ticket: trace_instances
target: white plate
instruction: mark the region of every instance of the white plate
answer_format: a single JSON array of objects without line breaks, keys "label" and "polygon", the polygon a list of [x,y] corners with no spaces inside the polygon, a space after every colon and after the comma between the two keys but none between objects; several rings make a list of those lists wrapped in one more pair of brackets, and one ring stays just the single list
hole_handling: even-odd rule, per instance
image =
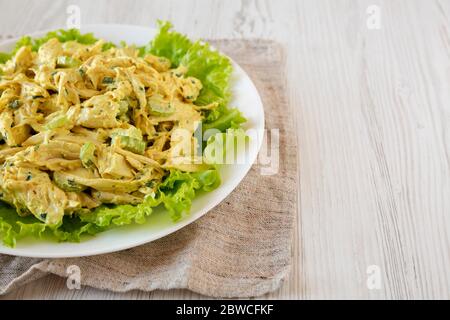
[{"label": "white plate", "polygon": [[[259,137],[251,139],[249,151],[238,155],[238,159],[245,162],[245,164],[224,165],[221,169],[222,185],[212,192],[201,194],[194,199],[190,215],[174,223],[163,209],[154,211],[145,224],[141,225],[133,225],[116,228],[99,234],[93,237],[85,237],[81,243],[59,243],[31,238],[20,240],[15,248],[10,248],[0,244],[0,253],[20,256],[54,258],[87,256],[108,253],[126,249],[150,242],[172,233],[180,229],[198,219],[220,203],[233,191],[248,172],[256,158],[262,142],[261,136],[264,130],[264,112],[260,97],[252,81],[242,68],[233,61],[234,69],[232,88],[233,97],[230,104],[240,109],[248,120],[244,129],[254,129]],[[156,35],[156,29],[136,26],[122,25],[89,25],[81,28],[81,33],[92,32],[96,36],[118,44],[122,39],[131,44],[145,45]],[[0,43],[0,52],[9,52],[18,39]],[[38,38],[47,32],[43,31],[30,35]]]}]

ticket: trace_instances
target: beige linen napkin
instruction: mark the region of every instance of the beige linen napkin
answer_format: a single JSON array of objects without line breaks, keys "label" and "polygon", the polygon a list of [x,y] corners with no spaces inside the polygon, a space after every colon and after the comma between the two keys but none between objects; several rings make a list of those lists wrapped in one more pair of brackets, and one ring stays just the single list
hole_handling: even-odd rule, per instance
[{"label": "beige linen napkin", "polygon": [[285,86],[285,62],[282,48],[274,42],[267,41],[223,40],[213,42],[219,49],[228,54],[247,71],[257,86],[264,104],[267,129],[279,129],[279,171],[273,175],[261,175],[261,166],[255,165],[236,190],[218,206],[202,218],[177,232],[154,242],[121,252],[91,257],[66,259],[43,259],[23,258],[0,255],[0,294],[8,292],[50,273],[67,277],[67,268],[72,265],[80,266],[82,284],[98,288],[121,292],[135,289],[148,291],[158,289],[186,288],[198,293],[215,297],[249,297],[258,296],[277,289],[288,274],[290,268],[292,237],[297,204],[297,160],[296,138],[292,116],[288,114]]}]

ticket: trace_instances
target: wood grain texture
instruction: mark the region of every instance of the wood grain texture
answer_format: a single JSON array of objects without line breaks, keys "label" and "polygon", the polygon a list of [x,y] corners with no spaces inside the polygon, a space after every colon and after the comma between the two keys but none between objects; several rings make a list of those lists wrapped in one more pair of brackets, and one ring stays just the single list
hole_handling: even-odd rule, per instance
[{"label": "wood grain texture", "polygon": [[[300,186],[298,191],[299,205],[291,276],[281,289],[264,298],[309,299],[376,299],[380,298],[397,299],[450,299],[450,66],[450,2],[442,0],[356,1],[349,0],[307,1],[284,0],[272,1],[205,1],[117,1],[0,1],[0,35],[4,37],[63,26],[67,18],[66,11],[67,4],[79,4],[83,23],[118,23],[148,25],[159,19],[170,19],[178,29],[194,37],[211,38],[266,38],[281,42],[287,49],[287,75],[291,112],[297,123],[299,154]],[[142,299],[203,298],[196,294],[181,290],[116,294],[89,288],[71,291],[66,288],[64,279],[50,276],[30,284],[2,298],[112,299],[131,298]],[[381,11],[381,30],[367,29],[367,7],[377,5]],[[369,290],[367,286],[367,267],[377,265],[381,272],[381,289]],[[24,14],[21,23],[17,23],[16,12]]]}]

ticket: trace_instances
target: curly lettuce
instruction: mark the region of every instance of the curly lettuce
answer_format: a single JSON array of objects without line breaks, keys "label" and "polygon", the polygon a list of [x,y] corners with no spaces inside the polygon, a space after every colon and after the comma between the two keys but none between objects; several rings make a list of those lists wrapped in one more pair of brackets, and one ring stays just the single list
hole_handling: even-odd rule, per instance
[{"label": "curly lettuce", "polygon": [[189,49],[192,45],[192,42],[186,36],[172,30],[172,23],[166,22],[158,21],[159,28],[159,32],[155,37],[144,49],[143,53],[150,53],[154,55],[168,58],[171,62],[173,67],[178,67],[182,58],[184,57]]},{"label": "curly lettuce", "polygon": [[10,59],[11,59],[11,54],[5,53],[0,52],[0,64],[4,64],[6,62]]}]

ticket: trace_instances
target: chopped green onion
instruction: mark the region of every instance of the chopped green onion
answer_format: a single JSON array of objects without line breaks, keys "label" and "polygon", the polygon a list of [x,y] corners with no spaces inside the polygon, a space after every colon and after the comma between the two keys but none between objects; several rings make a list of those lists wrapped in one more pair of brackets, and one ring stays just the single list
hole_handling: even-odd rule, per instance
[{"label": "chopped green onion", "polygon": [[80,61],[71,57],[65,56],[59,56],[57,59],[57,61],[56,66],[59,68],[73,68],[78,66],[82,63]]},{"label": "chopped green onion", "polygon": [[110,84],[114,83],[114,78],[110,77],[104,77],[102,83],[105,84]]},{"label": "chopped green onion", "polygon": [[91,168],[94,164],[93,160],[94,158],[94,154],[96,149],[95,145],[91,142],[84,143],[80,150],[80,158],[84,167],[87,168]]},{"label": "chopped green onion", "polygon": [[62,115],[51,120],[45,127],[47,130],[51,130],[62,127],[69,123],[71,121],[64,115]]},{"label": "chopped green onion", "polygon": [[9,101],[8,107],[13,110],[17,110],[21,105],[21,104],[20,100],[16,99],[15,99],[10,102]]}]

